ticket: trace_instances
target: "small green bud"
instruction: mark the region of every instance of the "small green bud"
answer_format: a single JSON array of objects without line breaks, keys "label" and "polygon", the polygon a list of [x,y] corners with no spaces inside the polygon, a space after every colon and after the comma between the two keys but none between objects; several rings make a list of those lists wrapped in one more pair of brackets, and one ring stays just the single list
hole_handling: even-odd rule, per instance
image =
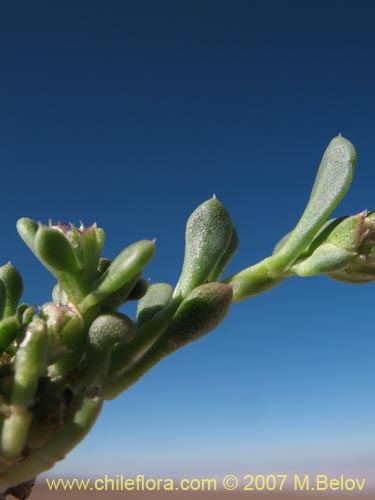
[{"label": "small green bud", "polygon": [[57,339],[64,328],[64,327],[71,319],[77,317],[77,318],[82,326],[82,319],[77,315],[77,311],[72,307],[68,305],[58,305],[54,302],[50,302],[44,304],[40,309],[40,315],[45,321],[49,332],[50,330]]},{"label": "small green bud", "polygon": [[59,283],[60,287],[74,304],[78,303],[92,286],[98,275],[97,268],[104,240],[104,231],[95,224],[86,228],[82,225],[78,228],[71,224],[54,224],[50,222],[49,226],[38,224],[30,219],[23,218],[18,221],[17,226],[20,235],[36,256],[42,263],[55,277]]},{"label": "small green bud", "polygon": [[310,256],[297,262],[296,264],[292,266],[291,271],[303,277],[329,273],[343,268],[353,259],[356,250],[359,246],[363,238],[364,228],[365,213],[361,213],[354,216],[344,218],[337,224],[332,224],[315,240],[322,239],[322,235],[326,232],[326,240],[321,243]]},{"label": "small green bud", "polygon": [[88,336],[91,349],[97,352],[106,352],[112,348],[117,343],[126,343],[131,341],[134,337],[135,333],[135,329],[133,321],[128,317],[119,313],[114,313],[110,314],[103,314],[96,318],[90,326]]},{"label": "small green bud", "polygon": [[54,271],[66,273],[75,276],[79,274],[81,269],[73,248],[70,242],[62,230],[60,230],[57,226],[51,227],[40,225],[35,237],[34,243],[37,256],[40,258],[41,262]]},{"label": "small green bud", "polygon": [[3,291],[5,291],[5,299],[4,316],[7,317],[14,315],[16,312],[18,304],[23,292],[23,282],[21,276],[18,271],[14,268],[10,262],[0,268],[0,280],[3,285]]},{"label": "small green bud", "polygon": [[356,215],[344,218],[330,233],[327,238],[327,242],[350,252],[356,251],[362,242],[364,236],[365,226],[366,212],[362,212]]},{"label": "small green bud", "polygon": [[35,311],[36,307],[34,306],[30,306],[26,304],[21,304],[17,310],[17,313],[22,325],[26,325],[30,323],[35,315]]},{"label": "small green bud", "polygon": [[[16,313],[20,324],[23,323],[23,317],[25,313],[31,306],[28,305],[30,304],[22,303],[18,305]],[[33,316],[35,312],[35,309],[36,308],[32,307],[33,311]]]},{"label": "small green bud", "polygon": [[354,256],[344,268],[328,274],[330,278],[347,283],[354,284],[361,284],[371,282],[375,280],[375,211],[371,211],[366,217],[364,221],[364,227],[361,242]]},{"label": "small green bud", "polygon": [[139,300],[137,307],[137,326],[139,327],[143,325],[160,311],[167,306],[172,297],[173,291],[173,287],[166,283],[156,283],[149,286],[146,295]]},{"label": "small green bud", "polygon": [[354,216],[344,218],[332,228],[324,242],[307,258],[296,263],[290,270],[300,276],[311,276],[319,274],[325,274],[336,271],[343,268],[349,264],[355,256],[356,252],[362,241],[364,233],[366,212],[363,212]]},{"label": "small green bud", "polygon": [[136,283],[127,297],[127,301],[137,301],[144,297],[147,292],[149,285],[149,284],[148,280],[143,280],[145,279],[140,278]]},{"label": "small green bud", "polygon": [[81,279],[87,287],[91,285],[97,277],[97,269],[103,245],[104,245],[105,235],[104,231],[95,224],[84,228],[83,224],[77,229],[73,224],[63,225],[52,226],[54,227],[62,227],[64,233],[69,240],[73,248],[81,270]]},{"label": "small green bud", "polygon": [[185,256],[181,276],[174,292],[174,297],[180,296],[185,297],[195,288],[207,281],[211,273],[215,275],[221,271],[219,263],[223,257],[231,241],[233,228],[229,214],[225,207],[214,197],[196,208],[187,221],[185,237],[186,242],[185,247]]}]

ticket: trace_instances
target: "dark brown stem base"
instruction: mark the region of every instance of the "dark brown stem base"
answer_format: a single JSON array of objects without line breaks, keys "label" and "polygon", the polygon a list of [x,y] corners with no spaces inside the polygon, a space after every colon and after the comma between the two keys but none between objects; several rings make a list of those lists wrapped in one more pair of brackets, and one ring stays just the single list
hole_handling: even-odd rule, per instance
[{"label": "dark brown stem base", "polygon": [[33,479],[15,486],[13,486],[9,488],[0,494],[0,500],[6,500],[6,498],[10,495],[20,500],[25,500],[28,498],[32,491],[32,489],[35,483],[36,478],[33,478]]}]

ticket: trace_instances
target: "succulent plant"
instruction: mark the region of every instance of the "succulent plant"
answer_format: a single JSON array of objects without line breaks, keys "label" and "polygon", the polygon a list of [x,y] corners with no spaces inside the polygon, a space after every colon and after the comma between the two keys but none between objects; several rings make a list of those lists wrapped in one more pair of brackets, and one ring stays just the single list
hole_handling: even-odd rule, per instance
[{"label": "succulent plant", "polygon": [[[0,268],[0,488],[3,498],[10,493],[19,498],[26,498],[37,475],[50,468],[80,442],[93,426],[104,401],[117,397],[164,357],[213,330],[222,322],[233,303],[269,290],[291,276],[310,276],[323,273],[334,279],[352,283],[366,283],[375,280],[375,212],[361,212],[356,215],[326,221],[345,194],[352,180],[356,159],[355,150],[349,141],[340,136],[331,141],[323,157],[309,201],[296,227],[279,242],[271,256],[223,280],[222,275],[237,249],[239,239],[227,210],[215,196],[197,207],[187,222],[185,255],[180,279],[175,287],[165,283],[150,284],[140,276],[154,254],[156,241],[142,240],[127,247],[112,261],[101,257],[105,234],[97,225],[76,227],[72,224],[42,224],[27,218],[20,219],[16,225],[20,236],[39,260],[56,279],[51,301],[38,308],[20,303],[23,289],[21,276],[10,262]],[[138,300],[137,316],[133,320],[118,309],[129,300]]]}]

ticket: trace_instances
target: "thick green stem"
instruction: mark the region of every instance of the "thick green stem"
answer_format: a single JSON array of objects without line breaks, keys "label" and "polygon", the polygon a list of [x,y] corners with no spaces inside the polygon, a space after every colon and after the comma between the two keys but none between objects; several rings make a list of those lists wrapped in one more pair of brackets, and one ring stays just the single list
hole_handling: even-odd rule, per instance
[{"label": "thick green stem", "polygon": [[77,402],[75,409],[61,431],[60,431],[49,441],[41,448],[32,450],[25,459],[13,466],[0,476],[0,491],[6,490],[10,487],[26,481],[34,477],[51,468],[58,461],[63,459],[65,455],[79,443],[89,431],[94,423],[101,409],[103,401],[99,396],[95,396],[83,395]]},{"label": "thick green stem", "polygon": [[249,297],[263,293],[277,286],[287,277],[291,275],[290,273],[276,272],[272,270],[273,256],[271,256],[227,278],[222,282],[233,285],[233,302],[237,302]]},{"label": "thick green stem", "polygon": [[200,338],[216,328],[222,321],[231,307],[233,290],[231,286],[220,283],[207,283],[196,288],[187,296],[178,308],[167,328],[140,358],[133,358],[131,363],[115,373],[109,375],[103,389],[103,394],[106,399],[112,399],[125,390],[164,357],[172,353],[178,349]]},{"label": "thick green stem", "polygon": [[103,391],[104,396],[106,400],[111,400],[115,398],[135,383],[153,367],[166,355],[160,351],[155,344],[145,353],[143,357],[115,373],[114,373],[107,378]]},{"label": "thick green stem", "polygon": [[136,338],[129,344],[124,344],[114,348],[111,360],[110,372],[125,368],[141,357],[159,338],[163,333],[167,327],[173,315],[177,309],[181,301],[181,298],[175,298],[164,308],[142,326],[138,330]]},{"label": "thick green stem", "polygon": [[32,417],[31,407],[34,402],[35,395],[40,377],[46,372],[47,366],[48,344],[48,336],[45,324],[40,318],[35,318],[27,328],[25,337],[18,350],[16,355],[14,380],[11,395],[10,415],[5,418],[2,429],[1,440],[1,454],[8,459],[15,459],[21,454],[25,444]]}]

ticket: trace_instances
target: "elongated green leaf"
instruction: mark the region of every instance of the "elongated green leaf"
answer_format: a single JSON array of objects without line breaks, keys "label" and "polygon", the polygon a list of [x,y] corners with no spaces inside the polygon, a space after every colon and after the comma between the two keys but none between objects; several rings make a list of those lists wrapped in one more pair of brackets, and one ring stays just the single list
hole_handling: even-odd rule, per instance
[{"label": "elongated green leaf", "polygon": [[148,240],[141,240],[127,247],[120,253],[103,273],[91,291],[79,305],[80,310],[84,312],[88,309],[96,305],[110,295],[114,293],[133,279],[137,274],[141,272],[154,255],[155,249],[155,242]]},{"label": "elongated green leaf", "polygon": [[272,271],[282,271],[286,269],[310,243],[320,229],[346,193],[352,181],[356,162],[356,153],[352,144],[341,135],[333,139],[328,146],[323,156],[317,176],[313,187],[309,201],[297,225],[280,249],[274,255],[270,267]]},{"label": "elongated green leaf", "polygon": [[219,263],[230,244],[233,230],[232,223],[228,212],[224,206],[218,201],[216,196],[206,201],[196,208],[189,218],[186,225],[185,243],[185,254],[182,272],[178,283],[174,292],[174,297],[186,297],[188,293],[198,286],[205,283],[213,271],[216,274],[214,270]]},{"label": "elongated green leaf", "polygon": [[5,297],[5,303],[2,304],[4,307],[3,311],[4,317],[9,317],[15,314],[18,304],[23,292],[23,283],[22,278],[20,274],[13,266],[10,262],[0,268],[0,281],[2,284],[2,292],[4,292]]}]

